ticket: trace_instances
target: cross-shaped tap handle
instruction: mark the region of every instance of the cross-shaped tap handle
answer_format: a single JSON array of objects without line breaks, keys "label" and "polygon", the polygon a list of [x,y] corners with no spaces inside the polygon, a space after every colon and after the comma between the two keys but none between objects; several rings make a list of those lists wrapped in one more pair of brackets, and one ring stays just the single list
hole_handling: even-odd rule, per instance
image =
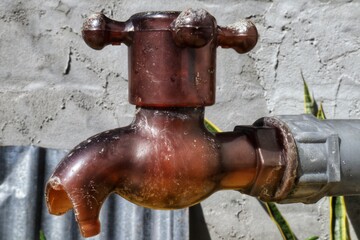
[{"label": "cross-shaped tap handle", "polygon": [[116,45],[123,43],[127,45],[132,45],[132,36],[134,32],[143,31],[168,31],[172,32],[173,40],[178,47],[188,47],[197,48],[205,46],[211,41],[215,42],[216,46],[220,46],[224,48],[232,48],[239,53],[245,53],[249,51],[256,45],[258,37],[257,30],[253,23],[247,20],[243,20],[225,27],[217,26],[215,18],[203,9],[195,10],[189,9],[180,13],[176,12],[168,12],[172,17],[171,21],[159,22],[154,19],[161,18],[162,14],[146,13],[142,13],[134,15],[128,20],[124,22],[115,21],[110,19],[101,13],[94,14],[87,18],[83,26],[83,37],[85,41],[91,48],[99,50],[109,44]]},{"label": "cross-shaped tap handle", "polygon": [[215,101],[216,51],[217,46],[234,49],[239,53],[244,53],[249,51],[255,46],[258,36],[256,28],[251,22],[244,20],[226,27],[221,27],[217,25],[215,18],[203,9],[195,10],[189,9],[182,12],[146,12],[135,14],[128,20],[124,22],[118,22],[110,19],[101,13],[90,16],[85,22],[83,28],[83,37],[86,43],[94,49],[101,49],[109,44],[116,45],[123,43],[129,46],[129,100],[133,105],[152,107],[196,107],[213,105]]}]

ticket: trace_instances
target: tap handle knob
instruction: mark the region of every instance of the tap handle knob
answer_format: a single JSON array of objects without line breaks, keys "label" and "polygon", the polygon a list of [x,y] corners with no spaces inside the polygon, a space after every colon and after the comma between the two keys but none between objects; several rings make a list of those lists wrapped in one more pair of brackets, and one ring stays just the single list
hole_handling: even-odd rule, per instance
[{"label": "tap handle knob", "polygon": [[240,54],[245,53],[253,49],[257,42],[258,38],[258,34],[257,30],[255,26],[251,21],[247,20],[240,20],[240,21],[225,27],[218,26],[217,41],[219,46],[223,48],[232,48]]},{"label": "tap handle knob", "polygon": [[206,45],[213,40],[216,35],[216,27],[217,27],[215,18],[203,9],[191,9],[191,8],[181,12],[177,18],[171,23],[171,29],[174,40],[177,46],[184,47],[196,48],[200,48]]},{"label": "tap handle knob", "polygon": [[199,48],[205,46],[212,40],[219,46],[226,48],[232,48],[239,53],[245,53],[251,50],[256,45],[258,37],[258,33],[254,24],[247,20],[242,20],[225,27],[218,26],[214,17],[206,11],[202,9],[189,9],[180,13],[178,17],[171,23],[171,29],[175,43],[181,47],[186,47]]},{"label": "tap handle knob", "polygon": [[[175,42],[178,46],[199,48],[204,46],[215,38],[218,46],[225,48],[232,48],[239,53],[245,53],[249,51],[256,45],[258,38],[258,33],[254,24],[247,20],[242,20],[225,27],[217,26],[215,18],[203,9],[197,10],[190,9],[180,13],[180,14],[170,26],[173,36]],[[125,22],[121,22],[110,19],[101,13],[94,13],[84,21],[82,32],[83,38],[87,45],[94,49],[99,50],[110,44],[115,45],[119,45],[123,43],[130,46],[132,42],[132,33],[134,29],[132,18]]]},{"label": "tap handle knob", "polygon": [[128,30],[131,26],[131,23],[127,22],[121,22],[110,19],[101,13],[95,13],[86,19],[83,25],[82,31],[82,35],[84,40],[88,46],[94,49],[99,50],[110,44],[115,45],[119,45],[123,43],[127,45],[131,44],[131,36]]}]

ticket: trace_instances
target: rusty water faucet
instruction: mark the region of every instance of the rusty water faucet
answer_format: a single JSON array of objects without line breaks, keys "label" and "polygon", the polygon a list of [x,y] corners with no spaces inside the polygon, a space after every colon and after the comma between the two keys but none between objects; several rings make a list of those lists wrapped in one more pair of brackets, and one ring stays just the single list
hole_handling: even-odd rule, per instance
[{"label": "rusty water faucet", "polygon": [[224,48],[232,48],[239,53],[246,53],[254,47],[258,38],[257,30],[251,22],[244,20],[226,27],[218,26],[214,17],[204,10],[194,10],[190,9],[182,12],[150,12],[135,14],[125,22],[114,21],[101,14],[94,14],[85,21],[83,28],[83,38],[90,47],[98,50],[110,44],[115,45],[126,44],[129,48],[129,102],[137,106],[134,121],[127,127],[110,130],[92,137],[79,144],[61,161],[48,181],[46,189],[46,201],[50,213],[60,215],[73,208],[83,237],[90,237],[100,232],[99,211],[109,194],[116,193],[128,200],[142,206],[158,209],[174,209],[187,207],[196,204],[216,191],[226,189],[233,189],[268,200],[280,200],[287,196],[295,180],[296,162],[286,160],[297,158],[293,143],[273,127],[257,126],[237,127],[234,132],[212,134],[204,127],[204,107],[215,103],[216,48],[220,46]]}]

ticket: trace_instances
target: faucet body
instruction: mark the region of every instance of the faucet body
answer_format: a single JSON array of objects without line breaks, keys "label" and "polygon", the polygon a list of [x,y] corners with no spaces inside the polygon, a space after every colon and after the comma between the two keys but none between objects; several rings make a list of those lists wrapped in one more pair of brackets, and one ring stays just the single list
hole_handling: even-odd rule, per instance
[{"label": "faucet body", "polygon": [[[259,198],[265,201],[311,203],[326,195],[348,194],[360,194],[358,187],[360,167],[356,157],[360,154],[353,149],[360,149],[360,145],[342,138],[350,137],[349,129],[360,130],[360,121],[342,123],[352,128],[345,127],[337,122],[319,122],[307,117],[294,119],[285,117],[260,119],[251,126],[237,126],[233,132],[210,133],[204,125],[204,107],[215,103],[216,47],[232,48],[239,53],[244,53],[252,49],[257,41],[257,30],[251,22],[244,21],[225,27],[218,26],[214,17],[205,10],[189,10],[182,12],[151,12],[136,14],[125,22],[114,21],[101,14],[92,15],[84,23],[83,38],[90,47],[98,50],[109,44],[118,45],[123,43],[129,47],[129,102],[136,105],[135,118],[129,126],[106,131],[89,138],[74,148],[58,165],[46,186],[46,201],[50,213],[60,215],[73,208],[83,237],[90,237],[100,232],[99,213],[102,205],[110,193],[116,193],[128,200],[141,206],[158,209],[174,209],[187,207],[196,204],[218,190],[233,189]],[[350,162],[355,170],[345,164]]]},{"label": "faucet body", "polygon": [[164,109],[138,108],[133,122],[127,127],[115,129],[101,133],[92,137],[75,147],[61,163],[49,181],[47,192],[48,204],[51,214],[61,214],[74,207],[83,235],[88,236],[99,231],[98,215],[102,204],[110,193],[116,193],[130,201],[142,206],[159,209],[176,209],[195,204],[214,192],[218,188],[221,176],[219,144],[215,137],[203,128],[203,108]]},{"label": "faucet body", "polygon": [[[47,187],[47,201],[50,214],[62,214],[74,207],[77,220],[84,236],[91,236],[100,232],[100,225],[98,221],[99,214],[102,204],[111,193],[116,193],[130,201],[142,206],[158,209],[175,209],[187,207],[196,204],[216,191],[224,189],[233,189],[251,193],[259,169],[262,165],[259,159],[259,147],[256,139],[252,139],[255,131],[267,131],[271,134],[267,142],[271,143],[277,142],[272,128],[248,128],[244,131],[214,134],[207,131],[204,125],[204,108],[144,108],[138,107],[133,122],[127,127],[110,130],[96,135],[77,145],[58,166],[49,180]],[[273,152],[273,159],[283,166],[281,156],[280,148]],[[277,181],[282,180],[277,177]]]}]

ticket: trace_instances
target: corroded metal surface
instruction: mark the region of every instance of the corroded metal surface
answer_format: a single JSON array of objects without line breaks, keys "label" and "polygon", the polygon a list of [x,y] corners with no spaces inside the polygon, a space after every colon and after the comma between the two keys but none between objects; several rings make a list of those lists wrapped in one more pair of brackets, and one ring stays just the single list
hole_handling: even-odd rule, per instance
[{"label": "corroded metal surface", "polygon": [[[216,49],[219,45],[223,48],[232,48],[239,53],[245,53],[254,48],[258,39],[258,35],[255,25],[246,19],[226,27],[218,26],[215,18],[203,9],[188,9],[182,12],[145,12],[136,14],[124,22],[115,21],[102,14],[94,14],[85,20],[82,32],[83,39],[91,48],[99,50],[110,44],[115,45],[126,44],[129,48],[128,62],[129,66],[129,102],[137,106],[158,107],[190,107],[209,106],[215,104]],[[123,56],[119,60],[124,60]]]},{"label": "corroded metal surface", "polygon": [[[116,193],[128,200],[139,205],[155,209],[178,209],[195,205],[220,189],[248,189],[254,178],[257,166],[257,156],[255,150],[259,141],[251,141],[251,136],[243,132],[232,132],[213,135],[204,128],[204,108],[170,108],[166,109],[144,108],[138,108],[134,121],[129,126],[106,131],[90,138],[81,143],[70,152],[59,164],[50,178],[46,186],[46,201],[50,214],[60,215],[73,208],[83,236],[88,237],[96,235],[101,231],[98,216],[103,203],[111,193]],[[268,179],[276,171],[271,171],[272,167],[266,174],[258,179]],[[274,158],[276,169],[279,160]],[[262,156],[270,155],[262,151]],[[254,129],[254,133],[263,129]],[[274,154],[279,155],[280,151]]]},{"label": "corroded metal surface", "polygon": [[296,145],[295,141],[290,131],[284,123],[274,118],[265,117],[260,119],[253,124],[259,126],[266,126],[277,129],[277,137],[278,141],[282,147],[283,156],[283,160],[286,166],[280,183],[277,187],[276,193],[274,195],[271,199],[266,199],[269,201],[280,201],[286,198],[292,190],[294,188],[297,175],[298,161],[298,157]]}]

